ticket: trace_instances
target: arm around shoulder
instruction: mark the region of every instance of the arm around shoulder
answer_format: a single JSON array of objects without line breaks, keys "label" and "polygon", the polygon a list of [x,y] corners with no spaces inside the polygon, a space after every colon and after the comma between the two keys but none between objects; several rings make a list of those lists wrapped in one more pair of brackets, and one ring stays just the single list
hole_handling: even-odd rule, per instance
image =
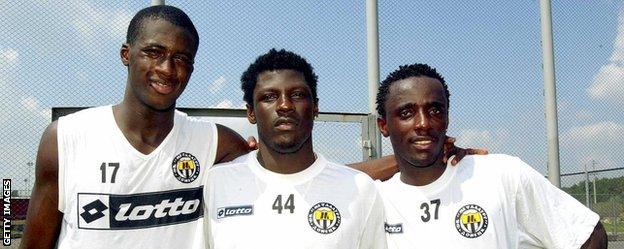
[{"label": "arm around shoulder", "polygon": [[39,145],[36,163],[35,182],[28,208],[27,217],[24,234],[20,248],[53,248],[56,243],[60,229],[63,214],[58,210],[58,155],[57,132],[57,123],[53,121],[44,132]]},{"label": "arm around shoulder", "polygon": [[362,162],[346,165],[352,168],[356,169],[365,173],[375,180],[380,180],[384,181],[389,179],[398,172],[398,165],[395,159],[395,155],[388,155],[380,158]]},{"label": "arm around shoulder", "polygon": [[217,152],[216,158],[214,163],[221,163],[230,161],[251,151],[251,149],[247,142],[243,139],[241,135],[229,128],[219,124],[217,124],[218,139]]}]

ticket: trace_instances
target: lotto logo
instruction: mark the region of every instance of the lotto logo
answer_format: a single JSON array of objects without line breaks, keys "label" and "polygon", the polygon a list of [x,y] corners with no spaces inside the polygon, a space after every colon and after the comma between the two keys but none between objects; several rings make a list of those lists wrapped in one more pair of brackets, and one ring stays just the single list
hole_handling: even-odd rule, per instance
[{"label": "lotto logo", "polygon": [[385,223],[384,225],[385,231],[389,234],[398,234],[403,233],[403,230],[402,223],[396,224],[391,224]]},{"label": "lotto logo", "polygon": [[80,213],[80,215],[84,220],[87,224],[105,216],[106,215],[102,212],[107,210],[109,208],[99,199],[92,202],[91,202],[83,207],[84,212]]},{"label": "lotto logo", "polygon": [[83,229],[108,230],[137,229],[183,223],[195,220],[203,216],[202,186],[198,188],[186,189],[162,192],[145,193],[126,195],[99,194],[89,193],[78,193],[79,219],[78,228]]},{"label": "lotto logo", "polygon": [[219,208],[217,210],[217,219],[219,219],[233,216],[248,215],[253,215],[253,207],[252,205],[248,205],[246,206],[225,207]]}]

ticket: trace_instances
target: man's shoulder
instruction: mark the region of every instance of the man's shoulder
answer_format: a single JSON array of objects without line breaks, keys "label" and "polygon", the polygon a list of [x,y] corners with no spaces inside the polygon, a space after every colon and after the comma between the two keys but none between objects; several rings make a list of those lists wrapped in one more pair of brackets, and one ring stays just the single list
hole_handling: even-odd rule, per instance
[{"label": "man's shoulder", "polygon": [[327,164],[321,173],[317,177],[315,182],[319,183],[323,182],[325,186],[321,189],[332,192],[329,195],[359,203],[363,205],[372,207],[374,202],[379,198],[379,192],[375,183],[369,175],[360,171],[339,163],[327,161]]},{"label": "man's shoulder", "polygon": [[470,155],[463,158],[457,166],[460,171],[474,168],[474,170],[483,171],[503,172],[519,170],[527,165],[518,157],[513,156],[505,154],[489,154],[487,155]]},{"label": "man's shoulder", "polygon": [[328,160],[326,160],[326,164],[327,168],[331,169],[337,172],[343,173],[344,174],[355,175],[362,172],[349,167],[345,165],[334,161]]},{"label": "man's shoulder", "polygon": [[359,187],[369,189],[376,188],[375,184],[372,178],[368,175],[358,170],[352,168],[343,164],[338,163],[330,161],[327,161],[327,164],[325,168],[322,173],[323,176],[329,178],[328,180],[330,180],[340,184],[354,184]]},{"label": "man's shoulder", "polygon": [[497,184],[513,189],[521,185],[527,179],[543,179],[544,177],[537,171],[518,157],[504,154],[489,154],[491,155],[467,156],[461,161],[466,161],[466,164],[461,164],[456,165],[458,173],[456,177],[457,181],[470,181],[472,187],[473,184],[493,187]]},{"label": "man's shoulder", "polygon": [[466,155],[462,161],[472,161],[482,163],[495,163],[512,162],[520,160],[518,157],[506,154],[489,154],[485,155]]},{"label": "man's shoulder", "polygon": [[88,121],[93,119],[94,118],[98,117],[102,117],[106,115],[110,112],[112,113],[112,106],[108,105],[106,106],[102,106],[92,107],[80,110],[76,112],[60,117],[59,120],[81,120]]},{"label": "man's shoulder", "polygon": [[248,162],[248,158],[251,153],[252,152],[249,153],[241,156],[231,161],[222,163],[216,164],[208,170],[209,174],[214,176],[217,175],[230,174],[240,172],[241,170],[248,171],[248,167],[247,166]]},{"label": "man's shoulder", "polygon": [[102,132],[102,126],[103,127],[114,121],[112,113],[112,106],[100,106],[98,107],[93,107],[85,109],[60,117],[57,122],[59,134],[63,134],[87,132],[94,132],[92,131]]},{"label": "man's shoulder", "polygon": [[189,131],[198,132],[196,131],[205,132],[211,132],[217,133],[216,128],[216,124],[208,119],[203,118],[194,116],[190,116],[183,112],[178,110],[175,110],[174,121],[177,126],[185,127],[182,129],[185,131]]},{"label": "man's shoulder", "polygon": [[215,123],[207,119],[200,117],[195,116],[191,116],[186,113],[176,109],[174,113],[177,122],[178,121],[182,121],[190,123],[199,124],[203,125],[208,124],[214,125]]}]

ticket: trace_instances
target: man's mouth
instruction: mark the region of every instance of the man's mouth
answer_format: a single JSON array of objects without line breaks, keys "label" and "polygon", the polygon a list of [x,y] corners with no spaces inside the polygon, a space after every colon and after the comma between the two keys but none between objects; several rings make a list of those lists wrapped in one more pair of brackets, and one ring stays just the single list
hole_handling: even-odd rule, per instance
[{"label": "man's mouth", "polygon": [[294,130],[297,126],[298,122],[297,124],[296,120],[289,118],[279,118],[275,123],[275,125],[276,129],[281,130],[287,131]]},{"label": "man's mouth", "polygon": [[175,90],[174,86],[175,85],[168,82],[160,81],[150,81],[150,84],[155,91],[160,94],[166,95],[171,93]]},{"label": "man's mouth", "polygon": [[409,140],[411,141],[409,141],[416,149],[423,150],[428,150],[432,148],[433,148],[435,140],[434,138],[428,137],[418,137],[414,138]]}]

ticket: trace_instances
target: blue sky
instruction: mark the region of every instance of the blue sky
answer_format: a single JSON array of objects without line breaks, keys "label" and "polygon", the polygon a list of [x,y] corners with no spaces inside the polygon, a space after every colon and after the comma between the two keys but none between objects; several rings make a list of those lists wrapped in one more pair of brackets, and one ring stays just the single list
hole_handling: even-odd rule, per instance
[{"label": "blue sky", "polygon": [[[443,1],[379,0],[380,64],[382,78],[400,65],[418,62],[427,63],[437,68],[447,80],[451,94],[451,122],[449,134],[458,138],[458,145],[489,148],[493,152],[517,155],[544,174],[546,166],[546,147],[538,1]],[[50,108],[56,106],[91,106],[117,103],[122,98],[126,72],[119,60],[119,47],[124,42],[126,25],[135,12],[148,5],[150,1],[31,1],[0,1],[0,106],[1,145],[0,166],[3,177],[22,179],[26,162],[33,161],[40,135],[50,119]],[[217,107],[240,108],[243,104],[239,83],[240,73],[259,55],[273,47],[289,49],[303,55],[311,62],[319,76],[320,111],[343,112],[367,112],[366,34],[364,1],[170,1],[166,3],[182,8],[192,17],[200,33],[201,42],[191,83],[178,103],[180,107]],[[554,31],[562,173],[581,171],[584,164],[595,161],[598,169],[621,167],[624,132],[624,27],[623,1],[552,1]],[[338,128],[322,123],[315,132],[316,148],[336,160],[349,162],[359,159],[357,127],[350,125]],[[230,122],[247,135],[254,129],[239,121]],[[385,152],[390,148],[386,140]]]}]

